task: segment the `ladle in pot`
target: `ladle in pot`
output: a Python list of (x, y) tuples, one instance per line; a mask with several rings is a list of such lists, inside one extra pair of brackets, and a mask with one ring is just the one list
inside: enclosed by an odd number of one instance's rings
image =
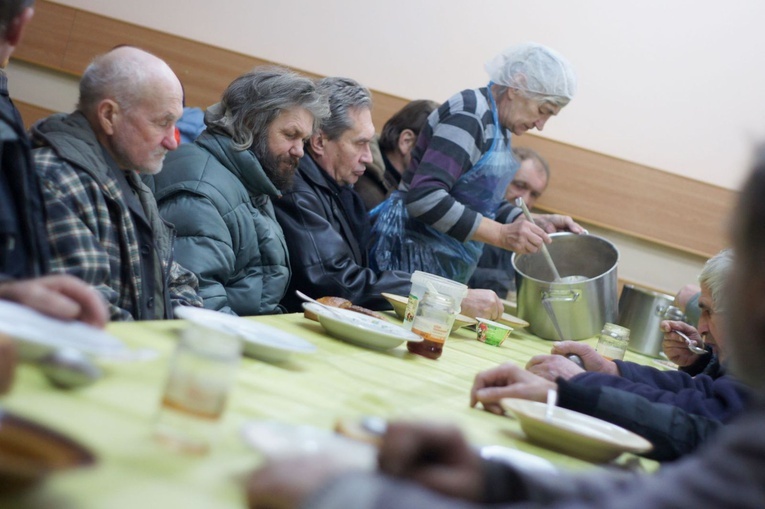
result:
[[(542, 243), (541, 250), (554, 277), (553, 282), (558, 283), (572, 284), (588, 280), (587, 276), (576, 275), (561, 277), (557, 269), (547, 248), (546, 244)], [(533, 219), (522, 197), (518, 197), (515, 202), (517, 206), (521, 207), (524, 215), (529, 221), (535, 224)]]
[[(545, 297), (542, 299), (542, 303), (552, 323), (560, 341), (567, 341), (564, 337), (551, 303), (549, 299)], [(580, 368), (585, 369), (584, 363), (581, 357), (575, 354), (568, 354), (564, 356), (579, 366)]]
[[(554, 276), (554, 282), (560, 282), (561, 278), (559, 273), (557, 269), (547, 248), (546, 244), (543, 243), (541, 249), (542, 252)], [(535, 224), (530, 212), (527, 207), (522, 197), (517, 197), (515, 204), (521, 208), (526, 219)]]

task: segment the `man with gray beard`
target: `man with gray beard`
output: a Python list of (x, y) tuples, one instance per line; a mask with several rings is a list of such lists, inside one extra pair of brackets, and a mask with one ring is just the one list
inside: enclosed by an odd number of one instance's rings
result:
[(167, 157), (162, 173), (154, 177), (155, 195), (164, 219), (174, 224), (178, 232), (176, 255), (179, 261), (197, 275), (206, 308), (243, 316), (279, 313), (283, 311), (279, 305), (290, 279), (289, 257), (283, 231), (275, 219), (272, 199), (280, 198), (283, 191), (290, 188), (307, 139), (329, 111), (326, 99), (318, 92), (312, 80), (285, 69), (276, 67), (261, 67), (238, 77), (226, 89), (220, 102), (207, 109), (205, 116), (206, 129), (193, 143), (185, 144)]

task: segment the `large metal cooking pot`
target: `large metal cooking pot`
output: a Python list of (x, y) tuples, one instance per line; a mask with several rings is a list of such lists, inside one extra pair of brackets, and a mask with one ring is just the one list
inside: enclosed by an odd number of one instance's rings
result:
[(618, 324), (630, 329), (630, 339), (628, 348), (633, 351), (651, 356), (658, 357), (662, 349), (663, 333), (659, 327), (667, 307), (672, 306), (673, 296), (629, 285), (625, 285), (620, 296), (618, 310)]
[(619, 255), (615, 246), (603, 238), (593, 235), (580, 235), (569, 233), (551, 233), (552, 241), (547, 247), (561, 277), (574, 276), (584, 276), (583, 280), (576, 282), (552, 282), (553, 275), (542, 253), (513, 255), (511, 259), (516, 272), (518, 316), (529, 322), (529, 331), (543, 339), (554, 340), (560, 339), (549, 314), (554, 314), (564, 339), (576, 340), (591, 337), (599, 333), (606, 322), (616, 323), (617, 315), (617, 266)]

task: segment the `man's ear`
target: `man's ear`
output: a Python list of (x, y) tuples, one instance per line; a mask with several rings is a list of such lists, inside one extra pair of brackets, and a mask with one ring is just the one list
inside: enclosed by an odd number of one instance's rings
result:
[(405, 156), (409, 155), (409, 154), (416, 144), (417, 136), (412, 129), (405, 129), (399, 134), (397, 147), (400, 153)]
[(113, 135), (115, 130), (115, 124), (120, 113), (120, 107), (116, 102), (110, 99), (103, 99), (97, 106), (96, 111), (98, 122), (103, 132), (108, 135)]
[(310, 137), (308, 145), (312, 153), (317, 156), (322, 156), (324, 153), (325, 145), (327, 140), (325, 136), (321, 130), (319, 130)]
[(11, 22), (6, 31), (5, 38), (8, 44), (15, 47), (19, 44), (22, 38), (24, 30), (27, 25), (31, 20), (34, 14), (34, 9), (31, 7), (27, 7), (15, 18)]

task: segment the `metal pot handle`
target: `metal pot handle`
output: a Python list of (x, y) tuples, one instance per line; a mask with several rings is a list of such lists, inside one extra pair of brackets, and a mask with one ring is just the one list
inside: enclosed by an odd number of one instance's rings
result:
[(572, 289), (564, 290), (551, 289), (547, 292), (541, 292), (542, 302), (548, 301), (565, 302), (574, 302), (581, 296), (581, 292)]

